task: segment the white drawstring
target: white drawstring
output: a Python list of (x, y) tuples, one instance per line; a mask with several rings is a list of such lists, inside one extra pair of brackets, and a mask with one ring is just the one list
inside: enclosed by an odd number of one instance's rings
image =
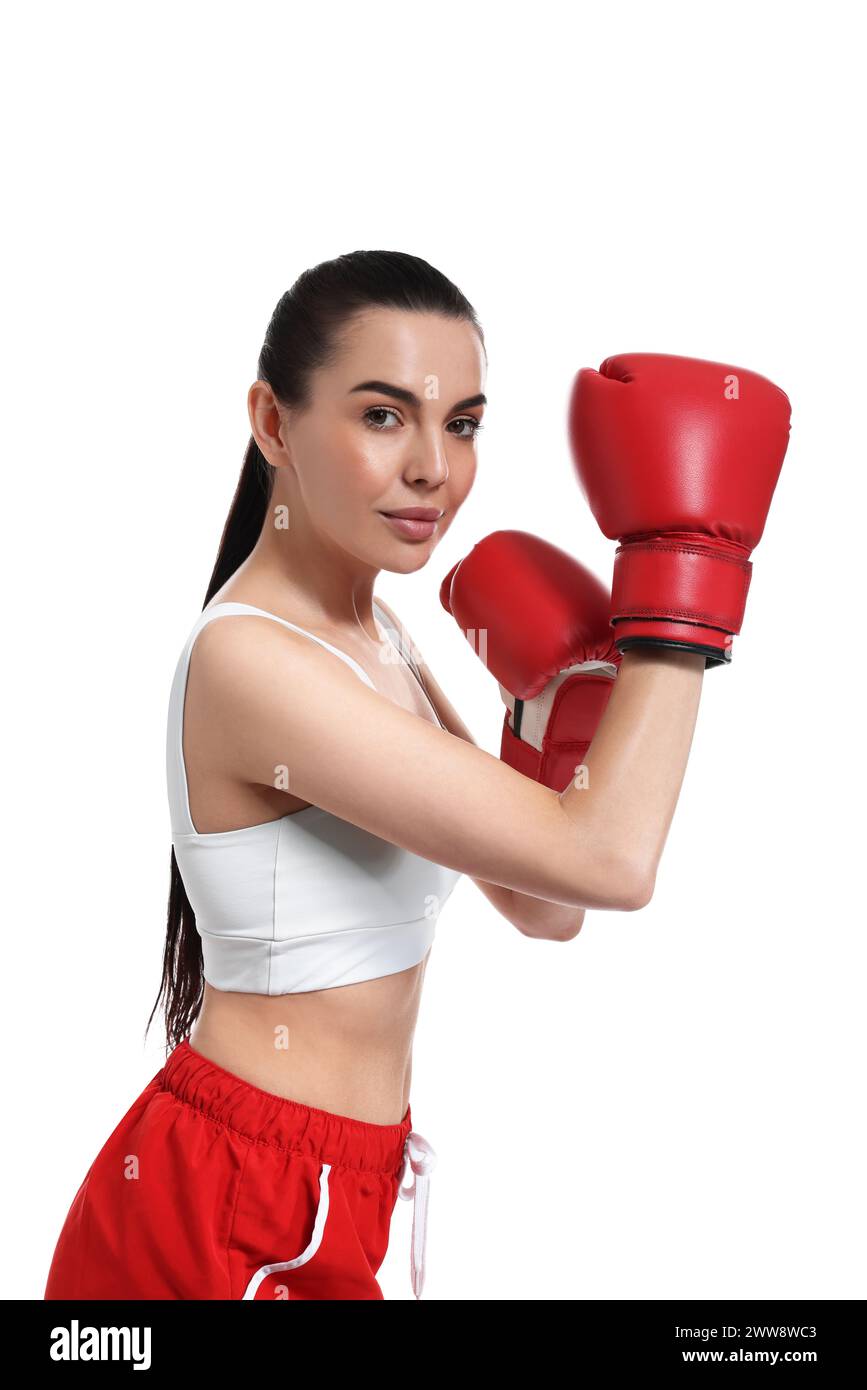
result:
[[(416, 1298), (420, 1300), (425, 1276), (425, 1257), (429, 1184), (429, 1176), (436, 1163), (436, 1154), (429, 1142), (419, 1133), (411, 1130), (407, 1135), (399, 1181), (399, 1198), (414, 1201), (411, 1243), (411, 1281)], [(406, 1188), (402, 1185), (409, 1169), (413, 1175), (412, 1185)]]
[(241, 1300), (255, 1300), (257, 1291), (261, 1284), (270, 1274), (293, 1270), (310, 1261), (320, 1247), (328, 1215), (330, 1202), (329, 1185), (330, 1164), (321, 1164), (319, 1184), (320, 1195), (311, 1239), (302, 1254), (290, 1260), (267, 1264), (259, 1268), (250, 1279)]
[[(429, 1183), (429, 1176), (435, 1166), (437, 1157), (430, 1143), (418, 1132), (410, 1131), (405, 1142), (399, 1180), (398, 1196), (406, 1200), (414, 1200), (411, 1240), (411, 1282), (416, 1299), (420, 1299), (424, 1283)], [(309, 1261), (316, 1254), (322, 1240), (329, 1209), (329, 1176), (331, 1164), (323, 1164), (320, 1173), (320, 1198), (310, 1242), (302, 1254), (290, 1260), (266, 1264), (254, 1272), (242, 1296), (242, 1300), (254, 1300), (261, 1284), (270, 1274), (296, 1269)], [(412, 1175), (411, 1185), (403, 1187), (409, 1171)]]

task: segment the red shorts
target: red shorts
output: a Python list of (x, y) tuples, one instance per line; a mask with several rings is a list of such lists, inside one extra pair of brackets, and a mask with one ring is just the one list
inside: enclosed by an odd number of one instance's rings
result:
[(410, 1107), (400, 1125), (372, 1124), (317, 1109), (265, 1092), (209, 1061), (184, 1040), (126, 1113), (93, 1162), (74, 1199), (58, 1240), (45, 1289), (45, 1299), (299, 1299), (380, 1300), (384, 1297), (375, 1276), (386, 1253), (391, 1216), (399, 1195), (415, 1199), (411, 1269), (414, 1292), (420, 1297), (423, 1279), (428, 1174), (436, 1158), (425, 1139), (411, 1131)]

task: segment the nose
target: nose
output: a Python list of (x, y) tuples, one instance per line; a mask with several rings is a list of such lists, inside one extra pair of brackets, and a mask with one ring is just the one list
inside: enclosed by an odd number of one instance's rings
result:
[(437, 427), (421, 434), (415, 441), (405, 472), (407, 479), (412, 482), (425, 481), (429, 486), (436, 487), (449, 477), (449, 470), (445, 444), (441, 432)]

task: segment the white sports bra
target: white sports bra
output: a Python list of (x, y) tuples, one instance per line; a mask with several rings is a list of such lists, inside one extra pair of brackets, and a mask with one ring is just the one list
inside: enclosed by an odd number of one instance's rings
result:
[[(179, 658), (170, 694), (166, 750), (168, 794), (174, 853), (201, 939), (205, 980), (217, 989), (273, 995), (327, 989), (398, 973), (422, 961), (434, 940), (436, 917), (461, 875), (395, 845), (315, 805), (271, 821), (226, 832), (199, 834), (192, 823), (183, 750), (183, 716), (190, 657), (198, 633), (214, 618), (251, 614), (266, 617), (315, 641), (345, 661), (370, 688), (377, 689), (360, 664), (326, 641), (275, 615), (243, 603), (220, 603), (202, 611)], [(422, 685), (414, 661), (406, 662)]]

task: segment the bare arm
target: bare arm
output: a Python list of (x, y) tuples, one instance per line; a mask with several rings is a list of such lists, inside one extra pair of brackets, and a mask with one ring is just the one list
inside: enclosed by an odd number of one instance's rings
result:
[(647, 647), (625, 651), (613, 690), (585, 760), (589, 785), (584, 789), (571, 786), (559, 796), (562, 808), (578, 827), (586, 823), (589, 814), (581, 810), (581, 797), (590, 797), (594, 808), (589, 819), (604, 819), (606, 835), (616, 844), (627, 845), (642, 888), (641, 895), (646, 903), (652, 895), (657, 872), (681, 788), (695, 728), (705, 668), (704, 655), (673, 649)]
[[(696, 722), (704, 668), (703, 661), (689, 654), (660, 648), (625, 653), (610, 701), (584, 762), (589, 774), (586, 788), (569, 788), (560, 798), (567, 812), (574, 813), (579, 798), (587, 796), (592, 786), (598, 802), (608, 801), (612, 836), (630, 849), (637, 865), (645, 864), (647, 900), (651, 896), (657, 870), (681, 788)], [(477, 879), (476, 884), (508, 921), (528, 935), (561, 940), (574, 939), (583, 924), (585, 911)], [(475, 741), (426, 664), (421, 668), (426, 688), (447, 729), (475, 745)], [(662, 724), (658, 724), (660, 701), (664, 706)]]
[(209, 707), (221, 745), (225, 773), (241, 782), (280, 786), (280, 769), (288, 769), (288, 791), (397, 845), (480, 880), (570, 908), (634, 910), (648, 902), (687, 760), (703, 673), (703, 658), (674, 652), (628, 653), (589, 757), (590, 787), (557, 795), (466, 740), (420, 719), (366, 686), (345, 663), (322, 647), (262, 617), (224, 617), (199, 634), (199, 669), (209, 688)]
[[(585, 908), (568, 907), (478, 878), (473, 878), (475, 884), (502, 916), (525, 935), (542, 939), (564, 941), (574, 939), (584, 923)], [(428, 663), (422, 659), (405, 627), (386, 603), (378, 596), (377, 601), (392, 620), (404, 644), (404, 649), (414, 652), (426, 692), (448, 732), (477, 747), (476, 741), (436, 679)]]

